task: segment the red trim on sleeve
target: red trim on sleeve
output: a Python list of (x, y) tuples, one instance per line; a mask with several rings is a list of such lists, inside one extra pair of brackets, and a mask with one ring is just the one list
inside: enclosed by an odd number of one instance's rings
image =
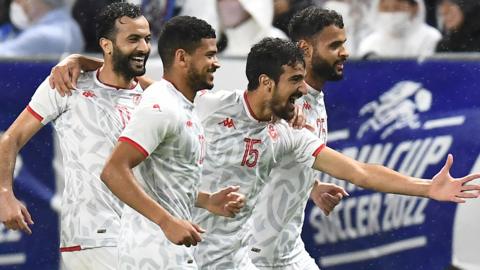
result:
[(45, 119), (42, 116), (36, 112), (28, 105), (26, 108), (28, 112), (30, 112), (35, 118), (41, 122)]
[(76, 245), (78, 246), (65, 247), (61, 247), (60, 250), (60, 252), (69, 252), (80, 251), (82, 250), (80, 245)]
[(134, 147), (138, 150), (146, 157), (150, 156), (149, 155), (149, 153), (139, 144), (127, 137), (121, 137), (117, 140), (120, 142), (124, 142), (128, 143)]
[(317, 157), (318, 154), (325, 148), (325, 144), (323, 144), (317, 148), (312, 155), (312, 156)]

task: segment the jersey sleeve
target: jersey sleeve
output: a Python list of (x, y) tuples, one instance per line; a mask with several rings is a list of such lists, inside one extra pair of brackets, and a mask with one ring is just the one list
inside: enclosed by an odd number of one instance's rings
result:
[(175, 114), (173, 109), (163, 108), (162, 105), (154, 103), (150, 103), (146, 104), (141, 104), (133, 114), (131, 119), (120, 136), (119, 141), (127, 142), (136, 148), (146, 157), (150, 155), (160, 144), (171, 136), (176, 136), (178, 128), (178, 115)]
[(55, 90), (50, 87), (47, 79), (43, 81), (41, 85), (37, 88), (28, 105), (27, 110), (44, 125), (55, 119), (59, 116), (66, 110), (69, 97), (67, 96), (63, 97)]
[(292, 128), (285, 124), (280, 126), (279, 130), (280, 134), (280, 143), (279, 147), (282, 155), (292, 154), (297, 162), (311, 168), (313, 165), (317, 155), (322, 151), (325, 146), (322, 140), (317, 137), (308, 130), (306, 129), (297, 130)]
[(226, 103), (228, 103), (228, 99), (233, 97), (234, 93), (233, 91), (219, 90), (220, 91), (207, 90), (203, 90), (198, 92), (196, 96), (194, 101), (195, 107), (195, 111), (197, 115), (202, 122), (209, 116), (217, 110)]

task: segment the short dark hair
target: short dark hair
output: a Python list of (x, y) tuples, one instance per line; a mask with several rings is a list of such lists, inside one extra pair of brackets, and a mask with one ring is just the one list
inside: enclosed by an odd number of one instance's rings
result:
[(259, 87), (259, 78), (262, 73), (266, 75), (277, 83), (283, 71), (283, 66), (286, 65), (293, 67), (299, 63), (305, 66), (305, 63), (302, 51), (291, 41), (278, 38), (265, 38), (252, 47), (247, 57), (246, 70), (246, 74), (248, 81), (248, 90), (253, 90)]
[(204, 39), (216, 38), (215, 30), (206, 21), (190, 16), (178, 16), (167, 21), (160, 32), (158, 43), (158, 52), (163, 62), (164, 68), (169, 68), (172, 64), (174, 59), (175, 53), (178, 49), (182, 49), (191, 55), (201, 44), (201, 40)]
[(333, 10), (328, 10), (313, 6), (311, 6), (300, 11), (294, 15), (289, 24), (289, 34), (293, 41), (298, 41), (301, 39), (309, 39), (313, 38), (316, 34), (320, 33), (324, 28), (329, 26), (334, 25), (340, 28), (344, 27), (343, 19), (340, 14)]
[(115, 40), (115, 36), (117, 31), (115, 24), (116, 20), (120, 18), (125, 16), (134, 19), (142, 16), (141, 10), (139, 6), (124, 2), (117, 2), (109, 5), (105, 7), (102, 11), (96, 18), (96, 30), (97, 40), (100, 40), (100, 38), (106, 38), (110, 40)]

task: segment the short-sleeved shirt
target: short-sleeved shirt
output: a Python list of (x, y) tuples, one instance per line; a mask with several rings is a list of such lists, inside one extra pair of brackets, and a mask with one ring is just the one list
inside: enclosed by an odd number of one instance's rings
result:
[[(205, 140), (202, 126), (194, 111), (194, 104), (187, 99), (168, 80), (162, 80), (153, 84), (145, 91), (141, 102), (119, 140), (131, 144), (147, 158), (134, 169), (135, 176), (149, 196), (156, 201), (171, 214), (181, 219), (192, 220), (192, 211), (196, 201), (205, 151)], [(149, 266), (153, 269), (196, 269), (191, 249), (184, 246), (177, 246), (168, 240), (159, 226), (131, 208), (126, 206), (121, 226), (121, 241), (119, 245), (120, 269), (142, 269)]]
[(205, 151), (205, 139), (202, 126), (193, 110), (195, 105), (187, 99), (169, 82), (163, 78), (160, 82), (156, 82), (146, 89), (140, 104), (135, 111), (129, 124), (121, 135), (120, 140), (131, 144), (147, 157), (136, 169), (139, 180), (148, 194), (173, 215), (181, 219), (191, 220), (191, 210), (195, 205)]
[[(264, 188), (254, 209), (250, 222), (251, 226), (249, 240), (250, 248), (249, 253), (254, 265), (265, 267), (278, 267), (296, 263), (303, 259), (302, 252), (306, 252), (301, 236), (305, 207), (318, 172), (312, 169), (299, 167), (292, 156), (283, 160), (278, 167), (274, 168), (270, 175), (271, 180)], [(327, 116), (322, 92), (307, 86), (308, 94), (297, 100), (297, 105), (302, 106), (308, 124), (315, 128), (314, 134), (326, 145), (327, 135)]]
[(298, 162), (297, 166), (311, 167), (317, 155), (325, 145), (308, 130), (295, 130), (289, 127), (285, 121), (279, 121), (275, 123), (258, 121), (255, 116), (246, 97), (246, 91), (218, 91), (213, 93), (205, 92), (200, 93), (195, 100), (196, 108), (205, 131), (207, 142), (207, 152), (201, 185), (199, 189), (212, 192), (226, 186), (235, 185), (241, 186), (239, 192), (246, 195), (246, 206), (233, 218), (216, 216), (202, 209), (196, 209), (195, 221), (208, 231), (204, 235), (204, 239), (196, 249), (196, 259), (201, 269), (241, 269), (241, 264), (246, 255), (247, 244), (243, 241), (248, 229), (246, 223), (257, 201), (257, 197), (264, 185), (272, 168), (276, 166), (285, 155), (291, 155)]
[(106, 85), (100, 82), (97, 77), (98, 72), (85, 72), (79, 77), (77, 85), (78, 90), (73, 91), (72, 96), (61, 97), (56, 91), (50, 88), (47, 79), (38, 87), (27, 108), (43, 125), (51, 122), (58, 136), (62, 154), (65, 173), (65, 189), (62, 197), (61, 222), (61, 248), (87, 248), (103, 246), (116, 246), (120, 225), (120, 220), (123, 204), (112, 194), (99, 177), (105, 162), (109, 156), (120, 134), (129, 120), (136, 103), (141, 100), (142, 88), (138, 85), (132, 89), (121, 89)]

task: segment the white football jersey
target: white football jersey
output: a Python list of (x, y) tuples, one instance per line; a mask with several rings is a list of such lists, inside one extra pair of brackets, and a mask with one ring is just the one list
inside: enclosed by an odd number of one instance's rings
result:
[[(145, 155), (146, 159), (135, 168), (135, 175), (147, 193), (171, 214), (181, 219), (192, 220), (191, 212), (195, 204), (197, 196), (205, 150), (205, 141), (202, 126), (193, 110), (195, 105), (188, 100), (169, 82), (165, 80), (156, 82), (146, 89), (141, 102), (133, 114), (131, 120), (118, 140), (129, 143)], [(165, 237), (160, 227), (133, 210), (126, 208), (122, 221), (122, 234), (119, 246), (120, 269), (148, 269), (143, 267), (149, 265), (154, 269), (183, 269), (195, 267), (190, 249), (183, 246), (176, 246)]]
[(120, 227), (120, 219), (123, 205), (110, 191), (104, 184), (99, 177), (105, 162), (109, 156), (120, 134), (129, 120), (136, 103), (141, 100), (142, 88), (138, 85), (132, 89), (120, 89), (103, 84), (98, 80), (96, 71), (84, 73), (79, 77), (77, 85), (78, 90), (73, 91), (71, 96), (62, 97), (54, 90), (50, 88), (47, 79), (38, 87), (27, 108), (32, 114), (44, 124), (51, 122), (58, 136), (62, 153), (65, 173), (65, 187), (62, 199), (61, 218), (61, 250), (65, 251), (104, 246), (116, 246)]
[(265, 183), (272, 168), (278, 165), (283, 156), (290, 155), (298, 162), (297, 167), (311, 167), (317, 155), (325, 145), (308, 130), (293, 130), (284, 120), (276, 123), (257, 121), (246, 98), (246, 91), (218, 91), (212, 93), (204, 92), (200, 93), (195, 100), (196, 108), (205, 131), (207, 142), (207, 152), (200, 190), (213, 192), (225, 186), (234, 185), (240, 186), (239, 192), (246, 195), (246, 206), (233, 218), (216, 216), (202, 209), (196, 209), (195, 221), (207, 231), (204, 235), (204, 239), (195, 250), (195, 257), (201, 269), (244, 269), (250, 260), (248, 256), (248, 246), (245, 238), (248, 230), (247, 222), (257, 202), (257, 198)]
[[(278, 167), (274, 168), (269, 176), (271, 180), (264, 188), (254, 209), (250, 222), (249, 243), (250, 247), (249, 254), (254, 264), (260, 267), (279, 267), (301, 262), (308, 256), (301, 238), (305, 207), (318, 172), (312, 169), (299, 167), (293, 157), (283, 159)], [(315, 133), (325, 145), (327, 137), (327, 116), (322, 92), (307, 86), (308, 94), (297, 100), (297, 105), (302, 106), (308, 124), (315, 128)]]

